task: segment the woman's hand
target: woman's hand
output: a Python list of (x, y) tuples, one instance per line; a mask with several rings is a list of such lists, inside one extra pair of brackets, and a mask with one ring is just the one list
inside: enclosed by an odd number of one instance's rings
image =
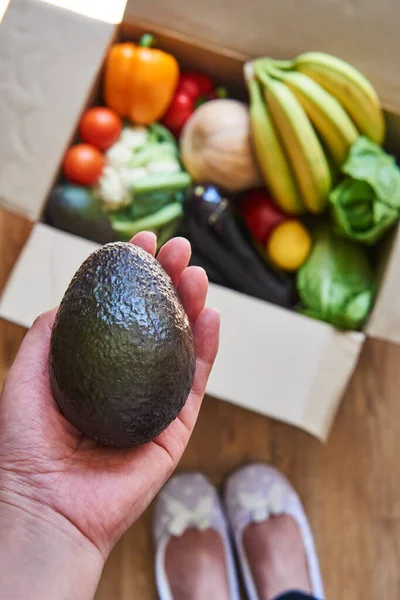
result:
[[(219, 314), (213, 309), (204, 308), (208, 286), (206, 273), (198, 267), (187, 267), (190, 256), (190, 245), (184, 238), (177, 238), (168, 242), (159, 252), (158, 259), (173, 280), (193, 328), (197, 358), (194, 384), (186, 404), (179, 416), (158, 438), (146, 445), (131, 450), (119, 450), (100, 446), (74, 429), (59, 411), (51, 392), (48, 371), (49, 342), (55, 311), (40, 316), (27, 334), (5, 383), (0, 403), (0, 541), (2, 531), (10, 533), (9, 526), (17, 514), (21, 525), (26, 519), (35, 538), (41, 526), (48, 532), (61, 532), (66, 540), (73, 539), (72, 546), (85, 548), (86, 553), (98, 554), (103, 562), (120, 536), (142, 513), (175, 468), (186, 446), (196, 421), (208, 378), (218, 349), (219, 327)], [(154, 255), (156, 250), (156, 239), (153, 234), (145, 232), (134, 237), (132, 242)], [(18, 533), (14, 526), (12, 541)]]

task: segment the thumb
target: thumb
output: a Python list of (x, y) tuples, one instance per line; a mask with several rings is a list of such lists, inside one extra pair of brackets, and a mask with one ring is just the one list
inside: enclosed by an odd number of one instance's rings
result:
[(27, 333), (21, 345), (6, 381), (5, 386), (18, 384), (19, 389), (22, 385), (29, 384), (32, 392), (37, 386), (42, 384), (43, 379), (48, 380), (48, 357), (51, 332), (57, 309), (54, 309), (38, 316), (32, 326)]
[(3, 440), (7, 439), (7, 434), (13, 439), (23, 440), (23, 444), (35, 444), (37, 440), (51, 439), (53, 444), (62, 438), (65, 431), (65, 421), (58, 409), (52, 395), (50, 383), (48, 363), (50, 336), (56, 312), (56, 308), (38, 317), (26, 335), (23, 341), (5, 382), (0, 405), (0, 422), (2, 426)]

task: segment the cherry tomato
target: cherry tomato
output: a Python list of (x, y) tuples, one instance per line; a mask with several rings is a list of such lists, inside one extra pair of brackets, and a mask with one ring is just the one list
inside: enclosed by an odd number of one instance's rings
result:
[(92, 145), (86, 144), (78, 144), (69, 148), (64, 158), (63, 167), (63, 171), (67, 179), (74, 183), (85, 185), (92, 185), (96, 183), (101, 175), (105, 162), (104, 157), (100, 151)]
[(214, 81), (208, 76), (202, 73), (191, 71), (183, 71), (180, 76), (178, 87), (181, 91), (186, 91), (193, 99), (197, 99), (200, 96), (208, 96), (214, 91), (215, 87)]
[(276, 226), (288, 217), (272, 202), (272, 200), (264, 189), (255, 189), (246, 193), (242, 201), (243, 216), (246, 224), (250, 232), (259, 243), (264, 247), (272, 231)]
[(102, 107), (93, 107), (85, 112), (82, 117), (79, 126), (80, 135), (83, 141), (100, 149), (105, 150), (112, 146), (118, 139), (122, 130), (122, 121), (118, 114), (110, 108)]

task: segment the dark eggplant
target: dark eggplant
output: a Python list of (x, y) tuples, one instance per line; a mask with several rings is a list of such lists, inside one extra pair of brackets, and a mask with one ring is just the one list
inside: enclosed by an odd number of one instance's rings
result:
[(196, 252), (192, 250), (190, 262), (190, 266), (195, 266), (202, 267), (206, 271), (209, 281), (216, 284), (226, 287), (233, 287), (231, 282), (225, 277), (206, 259), (202, 256)]
[(260, 258), (242, 234), (234, 218), (229, 197), (214, 185), (197, 185), (189, 188), (184, 202), (185, 222), (187, 233), (195, 253), (201, 256), (210, 263), (233, 288), (256, 297), (286, 307), (293, 306), (293, 282), (290, 277), (276, 272)]

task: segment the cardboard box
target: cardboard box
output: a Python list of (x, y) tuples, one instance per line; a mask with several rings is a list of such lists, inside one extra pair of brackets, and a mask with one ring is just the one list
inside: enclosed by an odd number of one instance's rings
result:
[[(0, 304), (0, 317), (29, 327), (35, 316), (59, 303), (74, 271), (97, 245), (40, 223), (44, 203), (57, 173), (63, 154), (73, 135), (82, 110), (97, 94), (101, 66), (109, 44), (116, 39), (134, 39), (144, 30), (155, 31), (161, 46), (174, 54), (183, 65), (205, 70), (232, 89), (242, 89), (242, 64), (248, 57), (267, 55), (286, 58), (310, 49), (324, 50), (347, 59), (372, 80), (388, 112), (389, 144), (396, 149), (399, 124), (396, 115), (400, 100), (396, 92), (398, 44), (397, 23), (400, 19), (400, 4), (392, 0), (390, 11), (382, 12), (373, 0), (361, 0), (356, 6), (345, 1), (324, 4), (318, 0), (304, 0), (300, 6), (275, 0), (234, 3), (223, 0), (202, 0), (200, 11), (194, 3), (176, 0), (171, 5), (158, 0), (129, 0), (120, 25), (124, 0), (111, 2), (113, 9), (101, 15), (103, 2), (55, 0), (58, 6), (36, 0), (11, 0), (0, 28), (0, 205), (37, 222), (6, 286)], [(400, 283), (400, 235), (398, 231), (382, 260), (382, 281), (378, 298), (365, 332), (342, 333), (328, 325), (215, 285), (210, 286), (208, 304), (220, 308), (222, 316), (221, 348), (208, 388), (209, 394), (300, 427), (325, 440), (343, 393), (352, 374), (366, 335), (400, 343), (400, 306), (396, 298)]]

